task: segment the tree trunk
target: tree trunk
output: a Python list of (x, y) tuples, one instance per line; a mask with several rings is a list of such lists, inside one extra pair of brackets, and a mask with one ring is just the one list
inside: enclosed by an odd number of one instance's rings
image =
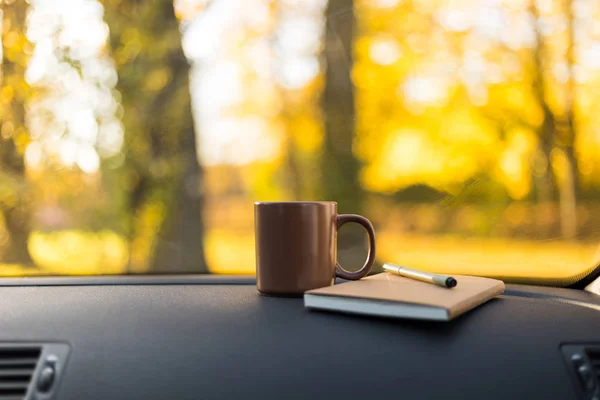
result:
[[(130, 227), (129, 234), (133, 249), (138, 241), (149, 241), (156, 244), (144, 258), (142, 267), (135, 265), (135, 271), (207, 273), (204, 255), (201, 188), (202, 182), (202, 171), (197, 159), (195, 132), (192, 113), (189, 80), (189, 66), (182, 50), (179, 22), (176, 18), (172, 1), (156, 0), (124, 2), (117, 0), (105, 0), (104, 4), (106, 20), (110, 30), (110, 39), (119, 78), (117, 88), (120, 93), (124, 113), (126, 168), (128, 174)], [(150, 227), (151, 237), (141, 229), (140, 219), (148, 219), (145, 209), (158, 203), (163, 216)]]
[[(26, 183), (25, 170), (22, 157), (18, 153), (11, 138), (7, 140), (0, 138), (2, 148), (0, 164), (5, 173), (8, 172), (14, 182), (9, 190), (13, 193), (13, 204), (9, 204), (0, 202), (0, 206), (3, 213), (4, 223), (9, 235), (9, 241), (7, 250), (2, 254), (2, 262), (14, 264), (19, 264), (23, 266), (32, 266), (33, 264), (28, 248), (28, 241), (31, 230), (31, 201), (27, 193), (28, 192)], [(13, 112), (20, 104), (12, 104)]]
[(194, 168), (190, 166), (182, 179), (178, 183), (173, 204), (163, 223), (159, 232), (156, 252), (150, 272), (166, 272), (171, 271), (193, 273), (204, 273), (208, 272), (205, 260), (203, 243), (204, 231), (202, 220), (201, 173), (200, 168)]
[[(354, 89), (351, 77), (353, 65), (353, 45), (355, 22), (353, 0), (329, 0), (326, 12), (326, 24), (324, 53), (325, 59), (325, 87), (323, 97), (323, 105), (325, 124), (324, 149), (322, 157), (321, 192), (326, 200), (338, 201), (339, 213), (361, 213), (364, 194), (358, 180), (360, 165), (353, 152), (353, 145), (355, 134), (355, 108)], [(350, 226), (341, 230), (338, 237), (338, 260), (347, 268), (356, 268), (356, 261), (364, 258), (366, 253), (364, 232), (358, 226)]]
[(577, 203), (578, 169), (574, 148), (576, 135), (576, 129), (574, 111), (574, 104), (576, 96), (576, 87), (573, 74), (574, 72), (574, 48), (575, 44), (574, 37), (574, 18), (572, 10), (573, 2), (570, 0), (566, 1), (567, 8), (565, 12), (568, 23), (568, 45), (566, 59), (569, 72), (566, 90), (566, 102), (565, 107), (566, 129), (559, 131), (558, 144), (565, 156), (566, 166), (564, 173), (564, 178), (560, 185), (560, 209), (561, 233), (564, 238), (572, 239), (577, 236)]
[(353, 143), (355, 132), (355, 109), (354, 92), (351, 77), (351, 73), (353, 62), (353, 54), (352, 45), (355, 26), (355, 20), (352, 0), (330, 0), (326, 11), (325, 56), (326, 67), (325, 77), (326, 81), (323, 97), (323, 105), (325, 121), (325, 135), (322, 168), (322, 192), (327, 200), (337, 201), (342, 212), (360, 213), (363, 195), (358, 180), (358, 175), (360, 166), (353, 153)]
[(556, 129), (556, 121), (554, 115), (549, 106), (546, 99), (545, 86), (543, 68), (543, 40), (538, 23), (539, 14), (534, 0), (530, 4), (530, 10), (534, 18), (534, 30), (536, 39), (536, 43), (533, 52), (533, 86), (534, 96), (543, 114), (543, 120), (538, 132), (537, 157), (533, 157), (533, 163), (532, 168), (534, 173), (537, 202), (542, 205), (547, 205), (554, 201), (554, 182), (552, 174), (551, 161), (550, 156), (554, 145), (553, 141)]
[[(8, 31), (4, 30), (3, 34), (2, 89), (10, 87), (13, 94), (9, 103), (2, 106), (0, 121), (0, 126), (3, 133), (0, 137), (0, 175), (4, 175), (12, 183), (9, 189), (12, 193), (12, 197), (4, 202), (0, 197), (0, 209), (3, 213), (5, 225), (10, 237), (7, 251), (3, 254), (2, 262), (29, 265), (33, 264), (28, 248), (28, 240), (31, 228), (31, 200), (28, 192), (23, 155), (24, 149), (17, 148), (16, 141), (27, 142), (28, 136), (25, 120), (25, 102), (30, 89), (25, 80), (25, 73), (28, 57), (21, 47), (13, 48), (5, 43)], [(23, 0), (17, 0), (9, 4), (2, 2), (3, 28), (10, 27), (10, 33), (16, 33), (19, 45), (27, 45), (27, 40), (25, 34), (25, 23), (28, 4)]]
[[(175, 183), (175, 191), (168, 194), (174, 197), (170, 201), (171, 205), (159, 232), (156, 254), (150, 271), (161, 272), (172, 270), (179, 272), (198, 273), (204, 273), (208, 272), (205, 260), (203, 243), (204, 231), (202, 213), (202, 171), (197, 158), (197, 148), (189, 87), (189, 67), (181, 46), (175, 53), (173, 59), (169, 64), (173, 71), (174, 80), (171, 84), (176, 92), (175, 96), (182, 99), (179, 103), (185, 110), (181, 117), (182, 129), (177, 151), (175, 155), (176, 161), (182, 164), (183, 171)], [(162, 102), (157, 102), (158, 107), (162, 107)], [(173, 12), (172, 17), (176, 20)]]
[(576, 196), (577, 190), (577, 163), (572, 146), (564, 147), (565, 163), (564, 177), (560, 185), (560, 211), (561, 233), (562, 237), (566, 239), (575, 239), (577, 236), (577, 200)]
[(289, 189), (292, 194), (294, 200), (299, 201), (305, 200), (302, 188), (298, 163), (297, 149), (294, 143), (293, 133), (287, 131), (288, 136), (287, 138), (288, 142), (286, 154), (287, 160), (287, 174)]
[(533, 160), (534, 180), (537, 202), (543, 206), (551, 204), (555, 197), (554, 180), (553, 181), (551, 162), (550, 156), (553, 148), (553, 138), (556, 127), (556, 122), (554, 116), (545, 103), (542, 104), (543, 114), (543, 121), (538, 134), (537, 156)]

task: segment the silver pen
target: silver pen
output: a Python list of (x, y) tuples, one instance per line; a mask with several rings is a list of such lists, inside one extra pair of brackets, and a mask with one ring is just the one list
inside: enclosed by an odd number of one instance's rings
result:
[(383, 265), (383, 268), (386, 272), (421, 281), (437, 285), (443, 287), (448, 288), (452, 288), (458, 285), (456, 279), (450, 276), (435, 274), (416, 270), (387, 263)]

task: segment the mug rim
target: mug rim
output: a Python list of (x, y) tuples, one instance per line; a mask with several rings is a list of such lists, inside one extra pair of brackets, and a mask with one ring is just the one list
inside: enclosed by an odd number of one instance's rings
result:
[(337, 205), (337, 201), (281, 201), (279, 202), (255, 202), (254, 205), (257, 206), (282, 205), (330, 205), (334, 204)]

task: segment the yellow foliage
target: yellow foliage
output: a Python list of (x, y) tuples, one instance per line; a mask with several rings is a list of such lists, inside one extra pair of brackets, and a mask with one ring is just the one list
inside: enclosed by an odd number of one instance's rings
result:
[(317, 151), (321, 148), (323, 140), (323, 134), (321, 126), (316, 119), (306, 115), (301, 118), (296, 119), (294, 122), (294, 130), (297, 132), (294, 137), (298, 150), (305, 153), (313, 153)]
[(14, 92), (15, 92), (13, 87), (9, 85), (7, 85), (2, 88), (1, 95), (1, 99), (2, 103), (7, 104), (8, 104), (12, 101), (14, 96)]
[(567, 172), (569, 167), (565, 153), (559, 149), (554, 149), (551, 154), (551, 158), (550, 158), (552, 170), (556, 175), (558, 179), (559, 184), (563, 185), (567, 177)]
[(14, 31), (12, 31), (5, 34), (3, 41), (3, 45), (7, 48), (11, 50), (17, 51), (20, 49), (16, 48), (19, 44), (20, 42), (20, 38), (18, 33)]
[[(565, 87), (555, 84), (554, 71), (533, 63), (533, 50), (526, 46), (510, 49), (494, 45), (492, 39), (472, 34), (465, 38), (454, 37), (451, 29), (445, 26), (446, 30), (431, 24), (429, 13), (460, 7), (474, 7), (474, 2), (461, 5), (446, 1), (433, 2), (417, 6), (408, 2), (400, 2), (392, 7), (380, 7), (369, 1), (356, 1), (359, 29), (354, 45), (355, 62), (351, 75), (356, 86), (357, 122), (356, 153), (366, 165), (361, 173), (361, 182), (368, 190), (392, 192), (420, 183), (439, 188), (447, 184), (464, 182), (476, 174), (489, 172), (505, 185), (507, 191), (515, 199), (522, 199), (531, 192), (530, 162), (537, 139), (532, 133), (540, 128), (544, 116), (533, 86), (536, 74), (542, 75), (545, 98), (553, 112), (560, 116), (565, 106)], [(465, 54), (452, 53), (452, 46), (462, 42), (473, 43), (469, 52), (499, 74), (492, 83), (483, 83), (476, 98), (471, 93), (465, 78), (456, 70)], [(578, 135), (576, 144), (579, 156), (588, 153), (584, 165), (585, 171), (600, 171), (600, 158), (592, 155), (591, 138), (581, 136), (587, 126), (594, 126), (592, 114), (578, 120)], [(561, 57), (566, 45), (565, 34), (554, 33), (546, 41), (548, 57)], [(575, 108), (581, 114), (583, 104), (590, 104), (595, 84), (578, 86)], [(500, 137), (520, 127), (528, 130), (526, 149)], [(525, 1), (511, 5), (516, 13), (526, 12), (528, 5)], [(563, 11), (557, 10), (543, 12), (554, 15)]]
[(504, 150), (499, 156), (499, 161), (496, 168), (492, 173), (499, 181), (503, 183), (511, 197), (516, 200), (522, 199), (529, 194), (532, 188), (532, 170), (530, 161), (534, 158), (536, 147), (536, 139), (532, 132), (524, 129), (518, 129), (511, 132), (508, 136)]
[(8, 139), (12, 137), (14, 132), (14, 123), (11, 121), (7, 121), (2, 124), (2, 125), (0, 129), (0, 134), (4, 139)]
[(74, 275), (103, 274), (124, 274), (127, 263), (127, 243), (125, 239), (113, 232), (105, 230), (97, 233), (72, 230), (50, 232), (33, 232), (29, 239), (29, 250), (33, 259), (44, 274), (70, 274)]
[(171, 79), (171, 74), (168, 68), (160, 68), (149, 73), (146, 79), (144, 86), (146, 90), (151, 91), (159, 91), (164, 88), (168, 84)]
[(31, 141), (31, 137), (28, 134), (24, 127), (19, 127), (13, 135), (13, 138), (15, 145), (17, 152), (22, 155)]
[(270, 163), (260, 162), (253, 163), (243, 168), (242, 173), (242, 177), (244, 181), (244, 187), (251, 193), (253, 198), (259, 201), (291, 200), (290, 194), (280, 185), (273, 185), (273, 176), (282, 170), (281, 160), (277, 160)]
[(133, 230), (139, 234), (132, 239), (130, 245), (129, 263), (130, 263), (131, 272), (140, 273), (147, 271), (149, 267), (148, 263), (158, 239), (157, 234), (163, 221), (165, 212), (163, 203), (148, 203), (143, 206), (135, 217), (133, 223), (134, 225)]
[(255, 261), (255, 245), (254, 236), (246, 233), (239, 234), (229, 231), (220, 229), (206, 230), (204, 240), (206, 259), (209, 269), (211, 273), (226, 274), (254, 274), (256, 270)]

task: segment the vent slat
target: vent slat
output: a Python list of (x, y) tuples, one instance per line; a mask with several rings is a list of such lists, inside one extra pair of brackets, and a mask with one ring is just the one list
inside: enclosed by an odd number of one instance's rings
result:
[(22, 389), (27, 390), (27, 388), (29, 384), (29, 382), (21, 383), (23, 382), (0, 382), (0, 392), (5, 389)]
[(34, 371), (35, 370), (31, 369), (27, 368), (27, 369), (16, 368), (14, 369), (0, 369), (0, 380), (4, 377), (17, 376), (27, 376), (31, 377)]
[(22, 358), (2, 359), (0, 356), (0, 370), (7, 367), (14, 368), (18, 367), (21, 368), (35, 368), (36, 364), (37, 364), (38, 358)]
[(600, 348), (596, 347), (591, 348), (587, 347), (585, 351), (586, 351), (589, 360), (593, 371), (594, 371), (597, 376), (600, 376)]
[(600, 348), (598, 347), (592, 347), (594, 348), (587, 347), (586, 350), (587, 355), (590, 362), (593, 374), (596, 376), (596, 379), (600, 379)]
[(23, 358), (39, 358), (41, 352), (41, 348), (4, 348), (0, 347), (0, 359)]
[(26, 390), (16, 389), (0, 389), (0, 399), (4, 400), (11, 399), (16, 399), (23, 400), (23, 398), (26, 394)]
[(0, 391), (0, 399), (3, 400), (23, 400), (25, 395), (26, 394), (18, 393), (18, 394), (7, 392), (9, 393), (3, 394)]
[(10, 376), (0, 377), (0, 384), (5, 383), (17, 383), (26, 384), (28, 385), (31, 380), (32, 376), (30, 375), (12, 375), (14, 376)]
[(589, 358), (592, 359), (600, 360), (600, 348), (596, 348), (596, 347), (593, 348), (587, 347), (585, 350)]

